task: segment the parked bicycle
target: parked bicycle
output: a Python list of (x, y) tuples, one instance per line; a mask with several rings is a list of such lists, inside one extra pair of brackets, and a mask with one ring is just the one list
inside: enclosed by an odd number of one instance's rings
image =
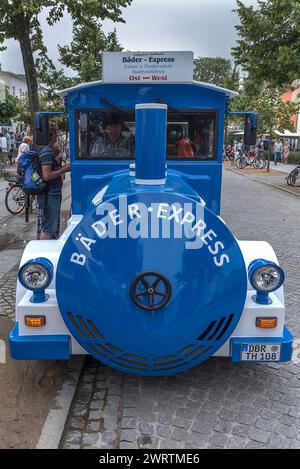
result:
[(247, 166), (252, 166), (256, 169), (263, 169), (266, 167), (267, 163), (265, 159), (264, 158), (260, 158), (256, 156), (254, 152), (251, 152), (247, 153), (245, 152), (240, 156), (234, 159), (234, 165), (236, 169), (243, 169)]
[(293, 169), (293, 170), (286, 178), (288, 186), (289, 185), (295, 187), (300, 187), (300, 161), (297, 162), (297, 167)]
[(36, 197), (26, 195), (23, 190), (20, 182), (20, 178), (18, 176), (16, 177), (5, 180), (8, 182), (8, 186), (6, 190), (5, 203), (6, 208), (10, 213), (14, 215), (22, 213), (26, 206), (27, 205), (31, 211), (36, 210)]

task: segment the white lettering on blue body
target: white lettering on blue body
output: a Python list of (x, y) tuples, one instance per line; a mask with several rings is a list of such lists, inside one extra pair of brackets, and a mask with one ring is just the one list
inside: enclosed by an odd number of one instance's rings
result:
[[(112, 203), (105, 203), (98, 206), (96, 212), (100, 219), (93, 223), (91, 227), (98, 239), (124, 239), (128, 238), (135, 239), (168, 239), (172, 237), (176, 239), (186, 238), (185, 248), (194, 250), (206, 247), (216, 267), (221, 267), (226, 263), (230, 264), (230, 257), (225, 251), (225, 246), (223, 242), (218, 239), (218, 235), (213, 229), (209, 229), (204, 219), (204, 204), (185, 203), (183, 208), (180, 203), (175, 203), (171, 205), (167, 203), (153, 203), (149, 206), (143, 203), (128, 204), (126, 195), (119, 196), (119, 207), (117, 210)], [(90, 253), (97, 240), (86, 237), (79, 233), (75, 239)], [(71, 262), (84, 267), (87, 255), (75, 252), (71, 258)]]
[(71, 258), (71, 262), (80, 266), (84, 266), (86, 262), (86, 256), (82, 254), (76, 253), (74, 253)]

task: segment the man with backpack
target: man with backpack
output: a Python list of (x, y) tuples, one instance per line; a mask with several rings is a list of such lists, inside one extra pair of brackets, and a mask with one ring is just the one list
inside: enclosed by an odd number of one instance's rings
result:
[(54, 147), (57, 140), (57, 129), (53, 126), (50, 130), (49, 144), (41, 148), (38, 154), (42, 172), (42, 176), (47, 185), (44, 192), (36, 197), (41, 215), (41, 240), (49, 240), (56, 239), (58, 235), (60, 223), (60, 214), (62, 198), (62, 175), (70, 171), (70, 164), (60, 167), (59, 161), (57, 159), (57, 154)]

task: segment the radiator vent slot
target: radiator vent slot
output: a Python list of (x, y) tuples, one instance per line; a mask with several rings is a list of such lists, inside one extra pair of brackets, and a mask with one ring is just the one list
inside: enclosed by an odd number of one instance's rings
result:
[(234, 316), (232, 313), (228, 318), (226, 323), (224, 327), (219, 334), (216, 339), (218, 341), (222, 338), (227, 331), (231, 324), (234, 318)]
[(215, 341), (219, 341), (223, 336), (226, 332), (231, 324), (233, 319), (234, 319), (234, 315), (232, 314), (228, 317), (223, 317), (218, 321), (212, 321), (206, 330), (199, 336), (197, 340), (200, 341), (209, 341), (214, 339)]
[(201, 341), (205, 339), (214, 327), (216, 323), (216, 321), (212, 321), (214, 322), (211, 322), (207, 329), (202, 333), (203, 334), (199, 336), (197, 340)]
[[(148, 373), (153, 375), (168, 372), (184, 370), (189, 365), (202, 359), (202, 361), (212, 355), (216, 349), (216, 342), (220, 341), (226, 333), (234, 319), (234, 315), (225, 316), (218, 320), (212, 321), (203, 333), (198, 337), (197, 341), (186, 346), (180, 350), (171, 354), (163, 356), (150, 356), (148, 357), (137, 355), (133, 353), (126, 353), (126, 350), (122, 350), (106, 338), (93, 321), (78, 314), (73, 314), (67, 311), (67, 317), (71, 324), (71, 328), (75, 334), (79, 336), (81, 342), (88, 352), (109, 365), (116, 365), (122, 370), (130, 372), (144, 373)], [(199, 341), (203, 342), (200, 345)]]

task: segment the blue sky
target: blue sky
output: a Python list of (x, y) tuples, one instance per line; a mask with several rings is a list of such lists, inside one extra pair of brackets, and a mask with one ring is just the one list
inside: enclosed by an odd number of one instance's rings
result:
[[(193, 50), (196, 56), (218, 56), (230, 58), (231, 47), (234, 46), (237, 37), (234, 25), (238, 23), (238, 18), (234, 11), (236, 0), (133, 0), (132, 5), (123, 11), (126, 24), (115, 24), (109, 21), (104, 22), (104, 31), (108, 32), (116, 27), (118, 34), (119, 40), (125, 50), (141, 50), (145, 51), (164, 50), (174, 51), (179, 50)], [(45, 41), (52, 59), (58, 66), (58, 59), (57, 44), (63, 45), (69, 43), (72, 39), (72, 27), (70, 19), (66, 16), (55, 26), (50, 28), (45, 21), (46, 13), (41, 16), (44, 33)], [(22, 60), (18, 44), (14, 41), (7, 41), (8, 49), (4, 52), (0, 52), (0, 61), (3, 69), (19, 73), (23, 73)], [(257, 0), (244, 0), (244, 3), (255, 5)]]

